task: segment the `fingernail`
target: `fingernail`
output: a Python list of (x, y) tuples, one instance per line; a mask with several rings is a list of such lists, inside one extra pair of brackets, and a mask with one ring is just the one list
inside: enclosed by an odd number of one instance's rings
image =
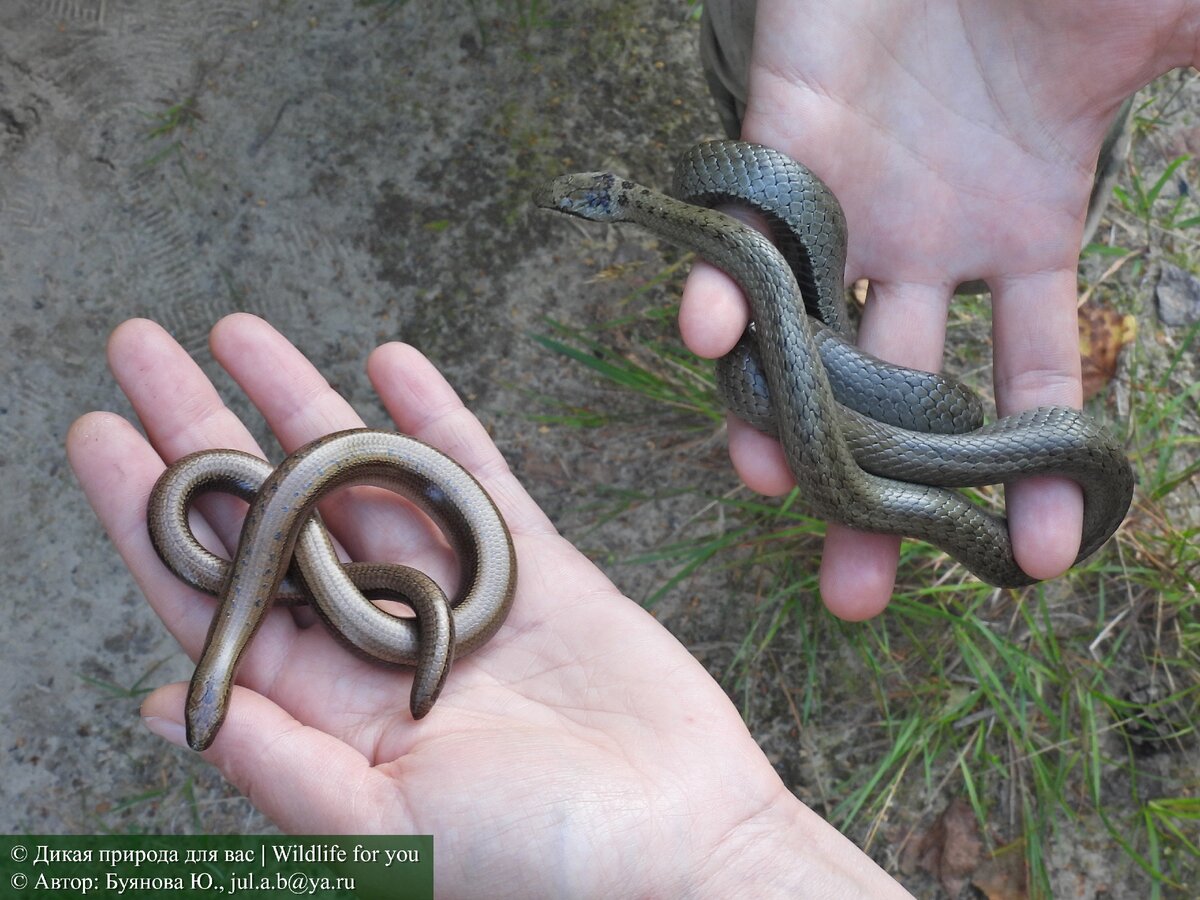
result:
[(152, 732), (178, 747), (187, 747), (186, 733), (185, 726), (181, 723), (163, 717), (153, 716), (143, 716), (142, 720), (144, 725)]

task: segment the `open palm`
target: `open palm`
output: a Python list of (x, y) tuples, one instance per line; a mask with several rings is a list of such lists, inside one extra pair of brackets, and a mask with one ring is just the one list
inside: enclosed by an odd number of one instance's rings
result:
[[(1197, 17), (1194, 4), (1176, 0), (1023, 0), (1004, 2), (759, 0), (742, 137), (786, 152), (816, 172), (839, 196), (849, 223), (847, 279), (870, 278), (872, 289), (858, 337), (862, 348), (891, 361), (933, 371), (940, 367), (948, 304), (957, 283), (985, 278), (994, 300), (994, 381), (998, 412), (1004, 416), (1042, 405), (1079, 406), (1082, 400), (1075, 303), (1078, 254), (1099, 145), (1121, 101), (1160, 73), (1194, 62)], [(1036, 578), (1054, 577), (1071, 564), (1078, 550), (1082, 506), (1077, 486), (1062, 480), (1032, 479), (1011, 487), (1008, 497), (1016, 558)], [(834, 613), (857, 620), (879, 613), (891, 595), (899, 540), (830, 526), (822, 565), (822, 595)], [(734, 344), (745, 326), (747, 307), (730, 281), (710, 268), (698, 266), (685, 291), (680, 327), (689, 346), (704, 357), (720, 356)], [(755, 490), (777, 495), (792, 485), (777, 444), (737, 422), (731, 422), (731, 455), (742, 479)]]
[[(417, 723), (407, 713), (408, 673), (367, 663), (347, 652), (320, 627), (304, 628), (283, 608), (272, 612), (247, 653), (224, 726), (205, 756), (284, 830), (315, 833), (432, 833), (437, 841), (437, 883), (455, 896), (679, 895), (706, 888), (717, 892), (734, 877), (808, 885), (816, 896), (904, 894), (886, 875), (788, 792), (753, 741), (726, 695), (679, 643), (560, 536), (515, 479), (483, 429), (432, 366), (411, 347), (390, 343), (372, 354), (367, 369), (398, 428), (447, 452), (474, 473), (494, 499), (512, 530), (519, 568), (516, 598), (506, 624), (486, 646), (456, 663), (434, 712)], [(204, 640), (215, 602), (182, 586), (157, 560), (145, 527), (145, 498), (166, 462), (196, 449), (227, 447), (260, 452), (192, 359), (156, 324), (136, 319), (117, 328), (109, 344), (110, 366), (145, 427), (149, 443), (124, 418), (91, 412), (74, 423), (68, 439), (69, 458), (91, 502), (156, 612), (194, 659)], [(215, 326), (212, 351), (256, 405), (288, 451), (326, 433), (363, 424), (297, 349), (260, 319), (237, 314)], [(456, 565), (441, 535), (403, 500), (376, 488), (350, 488), (321, 502), (322, 517), (352, 558), (414, 564), (453, 591)], [(184, 684), (156, 690), (142, 706), (150, 728), (182, 745)], [(201, 507), (210, 543), (233, 547), (244, 505), (208, 496)]]

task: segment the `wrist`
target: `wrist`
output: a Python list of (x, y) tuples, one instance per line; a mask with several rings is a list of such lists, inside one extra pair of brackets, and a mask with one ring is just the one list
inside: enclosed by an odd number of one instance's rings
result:
[(911, 895), (857, 846), (781, 787), (775, 802), (725, 835), (719, 844), (697, 865), (688, 895), (694, 897), (751, 896), (765, 898), (804, 898), (808, 900), (867, 898), (872, 900), (911, 899)]

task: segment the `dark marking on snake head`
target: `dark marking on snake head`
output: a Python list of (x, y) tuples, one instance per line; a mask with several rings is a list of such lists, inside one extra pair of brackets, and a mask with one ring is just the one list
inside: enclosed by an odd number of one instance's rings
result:
[(620, 204), (614, 189), (618, 179), (612, 173), (582, 173), (562, 176), (543, 185), (535, 192), (534, 201), (538, 206), (595, 221), (612, 221), (620, 215)]

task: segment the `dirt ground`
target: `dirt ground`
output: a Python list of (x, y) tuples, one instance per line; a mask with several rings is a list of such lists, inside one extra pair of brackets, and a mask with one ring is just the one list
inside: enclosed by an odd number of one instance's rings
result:
[[(9, 625), (0, 636), (6, 755), (0, 826), (7, 831), (258, 830), (268, 825), (197, 758), (171, 750), (143, 730), (136, 715), (139, 687), (188, 677), (189, 663), (148, 608), (89, 510), (61, 451), (68, 423), (87, 409), (129, 410), (105, 368), (104, 342), (112, 326), (133, 315), (163, 322), (218, 380), (230, 402), (272, 447), (258, 417), (207, 355), (206, 334), (218, 317), (240, 308), (264, 316), (296, 343), (372, 423), (387, 424), (363, 370), (369, 349), (394, 338), (414, 343), (436, 362), (494, 433), (511, 465), (568, 534), (586, 527), (595, 484), (629, 487), (685, 478), (683, 459), (633, 458), (607, 436), (540, 427), (529, 416), (545, 398), (595, 391), (577, 367), (530, 340), (548, 314), (581, 326), (610, 316), (614, 295), (581, 289), (595, 271), (582, 260), (571, 226), (530, 206), (532, 185), (569, 167), (618, 166), (664, 180), (679, 148), (718, 129), (696, 62), (696, 23), (679, 0), (569, 4), (394, 4), (100, 0), (0, 3), (0, 262), (8, 315), (0, 358), (6, 387), (0, 417), (7, 482), (0, 533), (7, 555)], [(588, 534), (595, 555), (619, 559), (653, 543), (683, 511), (666, 502), (619, 526)], [(652, 261), (653, 242), (639, 235), (595, 234), (607, 253)], [(646, 594), (653, 574), (635, 569), (622, 583), (633, 597)], [(722, 471), (720, 442), (712, 442), (711, 468)]]
[[(557, 397), (621, 406), (577, 366), (532, 341), (548, 316), (583, 328), (619, 315), (630, 286), (593, 283), (597, 269), (617, 266), (650, 277), (679, 256), (634, 230), (588, 229), (531, 210), (527, 197), (539, 179), (568, 170), (611, 168), (663, 185), (679, 150), (720, 130), (698, 67), (693, 6), (684, 0), (597, 0), (539, 3), (456, 0), (440, 4), (202, 0), (0, 0), (0, 279), (8, 317), (0, 336), (0, 431), (7, 488), (0, 500), (0, 542), (5, 548), (7, 627), (0, 632), (0, 682), (5, 720), (0, 825), (5, 832), (251, 832), (271, 826), (194, 754), (172, 749), (141, 727), (137, 714), (141, 689), (189, 677), (191, 665), (149, 609), (91, 513), (65, 462), (62, 445), (69, 422), (91, 408), (130, 412), (104, 365), (104, 340), (113, 326), (132, 315), (158, 319), (189, 348), (268, 447), (260, 421), (207, 355), (206, 332), (222, 314), (243, 309), (262, 315), (293, 340), (372, 424), (387, 423), (363, 371), (367, 352), (383, 340), (404, 339), (431, 356), (493, 433), (511, 466), (567, 536), (585, 548), (633, 599), (645, 599), (670, 569), (625, 561), (668, 540), (708, 502), (693, 486), (702, 478), (708, 497), (733, 488), (720, 431), (684, 440), (643, 420), (611, 431), (544, 426), (530, 418)], [(752, 614), (753, 592), (714, 564), (670, 592), (654, 610), (720, 678), (726, 675)], [(755, 734), (801, 797), (820, 800), (811, 775), (840, 742), (854, 742), (854, 716), (800, 742), (782, 693), (750, 718)], [(1065, 830), (1062, 837), (1063, 896), (1094, 896), (1132, 876), (1108, 843)], [(624, 491), (637, 512), (597, 523), (595, 507)], [(797, 636), (781, 635), (774, 654), (790, 668), (805, 662)], [(879, 860), (894, 869), (896, 848), (880, 843)], [(933, 884), (917, 875), (912, 889), (933, 897)]]

